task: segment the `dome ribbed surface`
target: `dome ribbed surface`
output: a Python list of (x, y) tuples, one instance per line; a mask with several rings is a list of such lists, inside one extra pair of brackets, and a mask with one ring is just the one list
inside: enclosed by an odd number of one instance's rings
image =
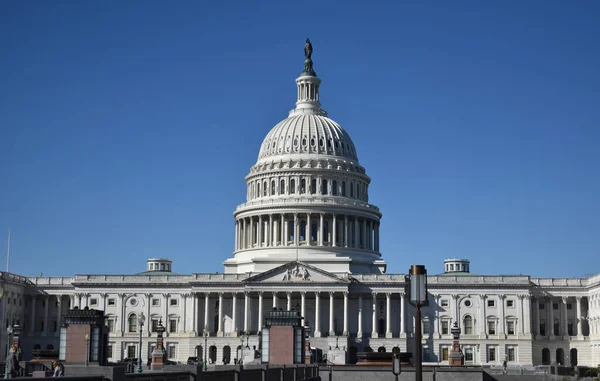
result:
[(312, 114), (303, 114), (289, 117), (278, 123), (267, 135), (262, 144), (258, 159), (272, 158), (294, 154), (307, 154), (333, 156), (351, 160), (358, 162), (355, 146), (350, 137), (342, 127), (334, 121), (325, 116)]

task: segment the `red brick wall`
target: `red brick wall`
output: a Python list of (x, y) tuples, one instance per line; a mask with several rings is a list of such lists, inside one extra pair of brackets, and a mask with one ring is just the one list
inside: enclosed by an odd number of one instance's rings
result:
[(71, 324), (67, 327), (66, 342), (66, 357), (65, 361), (68, 363), (84, 363), (86, 358), (86, 342), (85, 337), (86, 333), (91, 336), (91, 326), (84, 324)]
[(269, 364), (275, 364), (279, 365), (286, 364), (294, 364), (294, 328), (291, 326), (271, 326), (269, 332), (269, 353), (270, 359)]

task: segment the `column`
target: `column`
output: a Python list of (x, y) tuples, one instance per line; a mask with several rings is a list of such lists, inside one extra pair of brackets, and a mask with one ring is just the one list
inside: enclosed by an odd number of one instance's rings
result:
[(181, 294), (183, 303), (183, 313), (184, 311), (183, 318), (183, 332), (186, 332), (187, 326), (186, 324), (187, 320), (187, 294)]
[(301, 291), (301, 316), (303, 317), (307, 316), (305, 314), (305, 303), (306, 291)]
[(199, 296), (196, 292), (191, 294), (192, 299), (193, 311), (193, 317), (192, 322), (193, 326), (191, 331), (194, 336), (196, 335), (198, 331), (199, 319)]
[(532, 323), (531, 314), (531, 298), (529, 294), (525, 294), (524, 297), (524, 319), (525, 317), (524, 326), (524, 334), (529, 335), (531, 334), (531, 321)]
[(281, 246), (285, 246), (287, 245), (286, 226), (285, 222), (285, 218), (284, 214), (281, 214), (281, 224), (280, 228), (281, 230), (280, 234), (281, 234), (280, 240), (280, 244)]
[(375, 224), (375, 234), (374, 232), (375, 240), (374, 244), (375, 250), (375, 251), (379, 252), (379, 224), (378, 220)]
[(355, 222), (354, 225), (354, 236), (355, 240), (353, 248), (359, 248), (360, 241), (359, 224), (359, 219), (357, 216), (353, 218)]
[[(61, 327), (62, 323), (62, 299), (63, 295), (58, 295), (56, 296), (57, 300), (57, 308), (58, 312), (57, 317), (57, 329), (55, 333), (58, 337), (60, 334)], [(104, 296), (106, 294), (103, 294), (103, 298)]]
[(118, 296), (117, 303), (118, 301), (119, 309), (120, 313), (117, 319), (120, 319), (118, 326), (121, 334), (126, 331), (125, 330), (126, 312), (125, 302), (124, 304), (125, 294), (121, 292)]
[(307, 246), (310, 246), (311, 244), (311, 226), (310, 213), (307, 213), (306, 221), (305, 236)]
[(387, 292), (389, 293), (386, 293), (386, 338), (392, 338), (391, 323), (391, 293)]
[(275, 246), (275, 236), (274, 231), (275, 233), (274, 225), (275, 221), (273, 221), (273, 215), (271, 214), (269, 214), (269, 230), (268, 228), (269, 234), (267, 246)]
[(242, 222), (241, 241), (241, 246), (242, 248), (246, 248), (247, 247), (246, 242), (247, 242), (246, 235), (246, 218), (242, 218), (241, 220)]
[(286, 291), (287, 301), (287, 311), (290, 311), (292, 307), (291, 304), (291, 296), (292, 294), (289, 290), (287, 293)]
[(297, 246), (299, 245), (299, 224), (298, 215), (296, 212), (294, 215), (294, 220), (293, 224), (294, 228), (294, 245)]
[[(170, 294), (166, 293), (164, 293), (163, 296), (163, 302), (162, 300), (163, 306), (163, 314), (165, 322), (165, 326), (168, 322), (168, 303)], [(147, 318), (147, 319), (150, 324), (148, 325), (151, 325), (151, 320), (149, 315)], [(167, 331), (164, 332), (167, 333)]]
[(330, 292), (329, 295), (330, 295), (329, 316), (329, 336), (333, 336), (337, 334), (336, 333), (334, 329), (334, 292)]
[(486, 325), (486, 309), (487, 305), (486, 303), (487, 295), (485, 294), (480, 294), (479, 296), (481, 305), (480, 310), (481, 313), (479, 318), (480, 322), (478, 325), (479, 332), (480, 336), (480, 338), (487, 338)]
[(405, 333), (405, 323), (406, 319), (405, 308), (405, 301), (406, 295), (404, 292), (400, 293), (400, 311), (401, 309), (400, 316), (400, 333), (401, 337), (406, 334)]
[(234, 291), (234, 293), (232, 293), (232, 336), (234, 336), (237, 334), (238, 330), (236, 319), (237, 312), (236, 309), (237, 299), (237, 295)]
[(277, 292), (273, 292), (272, 295), (272, 305), (273, 309), (277, 309)]
[(498, 307), (499, 313), (498, 334), (502, 337), (500, 338), (505, 338), (505, 301), (506, 295), (502, 294), (500, 295), (499, 296), (499, 303), (500, 305)]
[(248, 332), (248, 321), (249, 303), (249, 292), (245, 292), (244, 295), (244, 317), (243, 328), (245, 333), (247, 334)]
[[(36, 296), (32, 296), (32, 312), (30, 324), (30, 331), (32, 334), (35, 333), (35, 330), (36, 326), (35, 324), (36, 320), (36, 306), (37, 298)], [(6, 303), (4, 306), (5, 310), (6, 308)]]
[(349, 332), (348, 331), (348, 292), (344, 292), (344, 307), (343, 330), (343, 334), (344, 336), (348, 336)]
[(314, 337), (321, 337), (320, 326), (320, 313), (319, 309), (320, 303), (320, 294), (319, 292), (315, 292), (315, 320)]
[(209, 303), (210, 305), (209, 293), (205, 293), (204, 296), (205, 296), (205, 300), (204, 319), (204, 330), (208, 331), (209, 329), (209, 324), (208, 326), (209, 318)]
[(567, 297), (563, 297), (561, 298), (562, 304), (562, 315), (561, 319), (562, 321), (562, 330), (561, 334), (564, 336), (568, 336), (569, 334), (568, 329), (567, 308), (567, 302), (568, 298)]
[(344, 231), (345, 229), (344, 238), (344, 247), (348, 248), (348, 242), (349, 242), (348, 238), (349, 234), (348, 215), (344, 215)]
[(219, 298), (218, 317), (218, 327), (217, 336), (223, 337), (223, 314), (222, 316), (223, 310), (223, 292), (219, 293)]
[(526, 333), (525, 332), (524, 330), (526, 322), (525, 323), (524, 314), (523, 301), (525, 295), (518, 295), (517, 307), (517, 311), (519, 322), (520, 323), (518, 327), (515, 327), (516, 331), (522, 334)]
[(357, 326), (358, 324), (357, 331), (357, 338), (362, 338), (363, 334), (362, 329), (362, 317), (363, 301), (363, 297), (361, 293), (358, 298), (358, 321)]
[(581, 301), (582, 297), (580, 296), (576, 296), (576, 335), (579, 337), (583, 336), (582, 335), (581, 322)]
[(540, 333), (539, 326), (540, 328), (539, 307), (539, 299), (537, 298), (534, 299), (532, 296), (532, 309), (534, 321), (533, 324), (533, 334), (535, 335), (539, 335)]
[(50, 299), (48, 294), (45, 299), (44, 321), (44, 328), (42, 332), (42, 336), (47, 336), (49, 329), (48, 330), (49, 324), (48, 325), (49, 315), (49, 309)]
[[(366, 249), (367, 249), (368, 244), (367, 243), (367, 223), (366, 218), (363, 218), (362, 229), (362, 238), (363, 248)], [(360, 248), (360, 245), (359, 246)]]
[(337, 215), (333, 214), (333, 220), (332, 229), (333, 227), (332, 236), (332, 246), (335, 247), (337, 246), (337, 229), (336, 216)]
[(323, 246), (324, 224), (324, 216), (322, 212), (320, 215), (319, 234), (319, 246)]
[(259, 291), (258, 294), (259, 297), (258, 302), (258, 317), (257, 328), (258, 332), (262, 332), (263, 316), (263, 291)]
[(263, 239), (262, 240), (263, 237), (262, 232), (263, 228), (262, 215), (259, 215), (258, 217), (257, 232), (257, 247), (262, 247)]
[(236, 220), (235, 223), (235, 230), (234, 251), (237, 251), (238, 249), (238, 236), (239, 232), (238, 229), (238, 220)]
[(373, 292), (372, 295), (372, 330), (371, 337), (374, 338), (378, 338), (377, 329), (377, 319), (376, 315), (377, 299), (377, 293)]
[(554, 332), (554, 326), (553, 307), (553, 302), (552, 298), (548, 298), (549, 309), (548, 307), (549, 313), (548, 311), (549, 316), (547, 325), (549, 334), (549, 336), (553, 336), (557, 333)]

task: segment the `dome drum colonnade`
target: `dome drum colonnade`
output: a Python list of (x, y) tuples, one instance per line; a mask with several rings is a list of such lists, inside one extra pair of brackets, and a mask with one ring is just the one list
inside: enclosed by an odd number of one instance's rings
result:
[(328, 118), (319, 101), (320, 80), (312, 69), (312, 62), (308, 56), (304, 71), (296, 81), (298, 89), (296, 107), (268, 133), (262, 144), (257, 161), (246, 178), (247, 190), (247, 202), (238, 206), (235, 212), (235, 234), (234, 257), (224, 262), (226, 273), (241, 273), (266, 271), (294, 258), (309, 264), (322, 264), (329, 261), (331, 265), (325, 268), (332, 273), (385, 272), (385, 263), (381, 258), (379, 246), (379, 228), (381, 213), (377, 207), (368, 203), (368, 187), (371, 181), (363, 167), (359, 164), (355, 146), (350, 137), (340, 125)]

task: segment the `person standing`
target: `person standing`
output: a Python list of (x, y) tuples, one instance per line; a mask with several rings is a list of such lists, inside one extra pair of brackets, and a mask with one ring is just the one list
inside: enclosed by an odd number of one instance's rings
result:
[(17, 356), (17, 348), (14, 344), (10, 349), (6, 359), (5, 371), (7, 375), (7, 378), (12, 378), (19, 377), (21, 368)]
[(54, 372), (53, 377), (57, 377), (64, 376), (64, 366), (60, 361), (56, 360), (53, 363), (54, 368)]

